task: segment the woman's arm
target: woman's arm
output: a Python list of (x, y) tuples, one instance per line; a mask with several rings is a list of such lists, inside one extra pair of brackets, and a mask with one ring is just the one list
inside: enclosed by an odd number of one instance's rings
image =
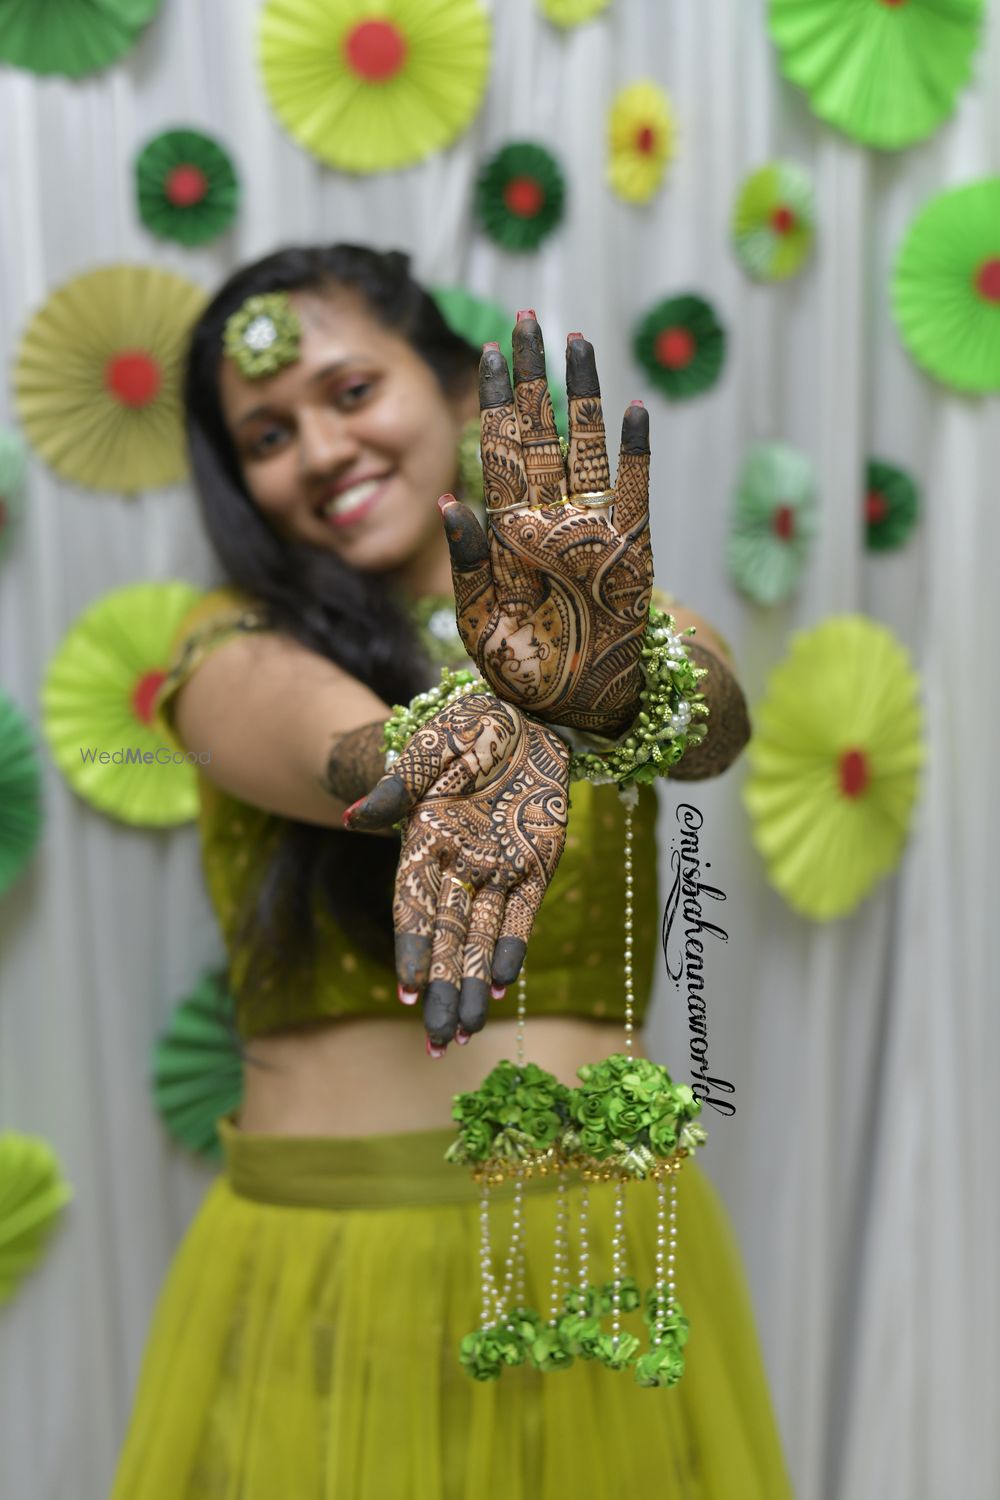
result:
[(384, 772), (382, 729), (391, 712), (378, 696), (334, 663), (280, 633), (266, 632), (236, 636), (209, 654), (177, 694), (173, 722), (186, 749), (211, 753), (203, 772), (227, 793), (265, 810), (302, 821), (341, 827), (345, 808), (372, 789)]
[(708, 732), (702, 744), (688, 749), (679, 763), (670, 768), (670, 780), (692, 781), (707, 779), (720, 775), (737, 759), (750, 738), (751, 726), (745, 698), (735, 675), (734, 665), (727, 647), (708, 622), (686, 606), (670, 603), (669, 610), (679, 631), (693, 625), (697, 632), (695, 638), (686, 637), (686, 648), (693, 665), (707, 669), (708, 675), (700, 680), (699, 685), (710, 711), (706, 724)]

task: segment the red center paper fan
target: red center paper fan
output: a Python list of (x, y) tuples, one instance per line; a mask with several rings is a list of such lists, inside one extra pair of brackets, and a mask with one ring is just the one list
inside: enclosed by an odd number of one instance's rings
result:
[(344, 42), (344, 54), (349, 67), (360, 78), (370, 82), (381, 81), (394, 77), (404, 66), (408, 49), (406, 37), (400, 28), (385, 20), (367, 20), (357, 24), (347, 35)]

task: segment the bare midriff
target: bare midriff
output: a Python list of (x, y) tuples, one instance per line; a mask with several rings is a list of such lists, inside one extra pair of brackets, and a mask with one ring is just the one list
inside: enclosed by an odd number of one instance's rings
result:
[[(455, 1093), (476, 1089), (498, 1060), (516, 1058), (515, 989), (513, 985), (504, 1001), (494, 1003), (494, 1012), (485, 1029), (464, 1046), (452, 1043), (439, 1061), (426, 1056), (419, 1012), (408, 1018), (368, 1017), (326, 1021), (249, 1040), (246, 1044), (245, 1090), (237, 1125), (248, 1133), (319, 1136), (375, 1135), (446, 1127), (451, 1124), (451, 1103)], [(622, 1022), (594, 1021), (573, 1017), (530, 1017), (526, 1030), (526, 1057), (571, 1086), (581, 1065), (625, 1049)], [(495, 1010), (510, 1005), (512, 1016), (500, 1019)], [(635, 1037), (634, 1054), (645, 1057), (640, 1038)]]

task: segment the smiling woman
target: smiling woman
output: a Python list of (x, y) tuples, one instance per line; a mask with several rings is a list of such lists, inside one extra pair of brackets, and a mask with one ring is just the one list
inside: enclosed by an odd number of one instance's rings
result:
[[(641, 1490), (702, 1500), (783, 1500), (788, 1492), (741, 1272), (720, 1205), (693, 1164), (679, 1187), (678, 1287), (696, 1332), (682, 1388), (658, 1397), (583, 1360), (554, 1378), (526, 1366), (498, 1384), (474, 1384), (457, 1367), (458, 1342), (475, 1320), (479, 1214), (476, 1186), (444, 1161), (451, 1100), (515, 1050), (518, 1024), (503, 996), (530, 945), (530, 1054), (563, 1081), (615, 1048), (624, 1018), (620, 869), (626, 817), (614, 786), (574, 785), (570, 812), (564, 711), (597, 730), (631, 720), (652, 570), (648, 536), (648, 422), (639, 402), (626, 412), (617, 490), (611, 490), (594, 350), (577, 334), (568, 349), (570, 460), (560, 463), (538, 322), (523, 313), (515, 331), (514, 378), (451, 332), (401, 255), (340, 246), (283, 252), (236, 274), (207, 309), (194, 334), (185, 389), (189, 440), (206, 526), (230, 584), (200, 603), (178, 633), (176, 665), (157, 698), (160, 727), (179, 745), (211, 746), (211, 765), (199, 769), (204, 870), (227, 943), (247, 1077), (241, 1110), (219, 1122), (227, 1163), (181, 1247), (161, 1297), (112, 1500), (390, 1496), (438, 1500), (562, 1491), (609, 1500)], [(471, 696), (440, 707), (386, 774), (382, 735), (391, 708), (430, 686), (435, 676), (416, 621), (430, 605), (453, 622), (450, 661), (459, 666), (473, 648), (487, 682)], [(642, 786), (635, 820), (632, 972), (638, 1022), (651, 989), (658, 916), (654, 789)], [(296, 336), (281, 358), (254, 372), (223, 351), (228, 321), (258, 298), (274, 298)], [(486, 498), (496, 507), (500, 472), (514, 499), (488, 518), (454, 503), (462, 428), (481, 405)], [(557, 1202), (542, 1183), (526, 1271), (528, 1296), (538, 1298)], [(564, 560), (578, 543), (584, 576), (615, 577), (619, 590), (581, 590), (576, 617), (547, 603), (580, 581)], [(657, 1249), (639, 1223), (627, 1233), (630, 1268), (650, 1283)], [(730, 668), (709, 649), (710, 678), (743, 702)], [(606, 656), (568, 631), (573, 618), (602, 628)], [(606, 1257), (611, 1233), (595, 1204), (591, 1254)], [(616, 502), (587, 511), (562, 497), (607, 494)], [(427, 1062), (412, 1006), (422, 992)], [(545, 525), (528, 502), (544, 482)], [(406, 804), (403, 848), (390, 826)], [(518, 690), (537, 697), (537, 714), (517, 701)], [(606, 1418), (579, 1428), (585, 1409)], [(727, 756), (743, 748), (738, 723)]]

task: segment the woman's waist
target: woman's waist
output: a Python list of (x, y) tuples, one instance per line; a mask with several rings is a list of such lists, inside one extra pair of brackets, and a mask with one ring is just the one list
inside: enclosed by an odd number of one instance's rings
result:
[[(495, 1002), (489, 1022), (466, 1046), (451, 1045), (439, 1061), (426, 1056), (420, 1016), (354, 1018), (305, 1026), (256, 1038), (246, 1044), (244, 1097), (237, 1121), (240, 1132), (351, 1137), (448, 1128), (454, 1094), (476, 1089), (497, 1062), (516, 1056), (516, 1025), (513, 987), (504, 1001)], [(576, 1083), (576, 1069), (624, 1048), (622, 1023), (587, 1020), (574, 1016), (529, 1017), (525, 1038), (525, 1056), (569, 1085)], [(635, 1051), (643, 1056), (641, 1041), (636, 1037)], [(509, 1005), (508, 1017), (496, 1013)]]

